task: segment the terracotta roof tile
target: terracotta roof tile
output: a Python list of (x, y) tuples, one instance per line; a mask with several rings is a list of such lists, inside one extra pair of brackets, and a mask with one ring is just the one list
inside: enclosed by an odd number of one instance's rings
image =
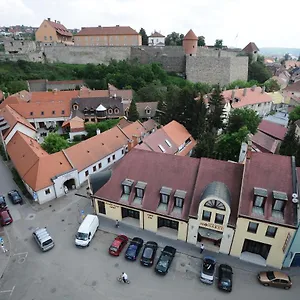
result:
[(129, 125), (123, 128), (122, 130), (129, 139), (131, 139), (135, 136), (136, 137), (140, 137), (146, 134), (146, 130), (143, 126), (139, 121), (135, 121), (137, 122), (132, 123)]
[[(243, 94), (245, 89), (236, 89), (234, 93), (234, 99), (232, 99), (232, 91), (234, 90), (227, 90), (222, 92), (224, 98), (227, 103), (231, 100), (233, 100), (232, 105), (233, 108), (241, 108), (245, 106), (250, 105), (268, 102), (272, 102), (272, 100), (271, 96), (266, 93), (267, 92), (262, 93), (262, 88), (258, 87), (256, 87), (254, 91), (250, 88), (246, 88), (246, 93), (245, 97)], [(234, 100), (238, 98), (238, 103)]]
[(294, 92), (295, 92), (299, 93), (300, 91), (300, 81), (298, 81), (288, 86), (283, 90), (286, 91), (293, 93)]
[(117, 125), (122, 129), (131, 124), (133, 122), (128, 121), (128, 119), (124, 117), (122, 118), (121, 118)]
[(218, 181), (224, 183), (228, 187), (231, 197), (231, 213), (230, 217), (229, 222), (232, 226), (235, 226), (237, 218), (241, 185), (242, 183), (243, 169), (243, 165), (235, 163), (204, 158), (201, 158), (200, 166), (195, 184), (195, 188), (194, 192), (191, 206), (190, 211), (190, 216), (197, 217), (199, 205), (202, 193), (207, 185), (214, 181)]
[(7, 104), (4, 108), (0, 109), (0, 116), (2, 116), (6, 121), (9, 124), (10, 128), (6, 130), (3, 134), (3, 137), (6, 138), (17, 123), (19, 123), (34, 131), (36, 131), (36, 129), (23, 117), (17, 112), (9, 106)]
[(159, 124), (154, 120), (153, 119), (149, 119), (149, 120), (143, 122), (142, 124), (143, 126), (146, 130), (148, 132), (152, 131), (152, 130), (157, 128)]
[(275, 153), (278, 148), (279, 144), (279, 141), (275, 139), (260, 131), (259, 131), (252, 137), (252, 141), (254, 145), (258, 147), (258, 149), (264, 152), (266, 152)]
[(71, 37), (73, 36), (72, 34), (63, 24), (47, 20), (46, 20), (56, 31), (59, 34), (65, 36)]
[(160, 33), (156, 31), (155, 31), (148, 37), (166, 37)]
[(251, 53), (255, 51), (259, 51), (259, 49), (254, 42), (250, 42), (242, 51), (247, 53)]
[(70, 132), (80, 132), (85, 130), (85, 128), (84, 123), (85, 123), (83, 119), (77, 116), (75, 116), (75, 117), (69, 120), (65, 121), (62, 125), (62, 127), (67, 127), (67, 125), (70, 129)]
[(99, 27), (82, 27), (81, 32), (80, 30), (77, 34), (77, 36), (84, 36), (99, 35), (97, 36), (106, 35), (140, 35), (135, 30), (128, 26), (119, 26), (105, 27), (101, 27), (97, 26)]
[[(167, 212), (156, 212), (159, 214), (172, 216), (179, 219), (186, 220), (188, 219), (190, 205), (199, 164), (199, 159), (187, 157), (180, 157), (173, 155), (163, 154), (141, 150), (133, 149), (120, 161), (113, 171), (111, 179), (98, 191), (94, 195), (105, 198), (118, 203), (122, 194), (122, 182), (127, 178), (134, 180), (134, 186), (139, 180), (147, 183), (144, 197), (142, 203), (142, 209), (146, 211), (155, 212), (160, 202), (160, 191), (163, 185), (172, 189), (171, 196)], [(175, 216), (172, 212), (174, 205), (174, 194), (177, 189), (186, 191), (187, 193), (184, 202), (182, 213)], [(134, 195), (133, 190), (128, 201), (132, 203)]]
[[(281, 224), (294, 225), (293, 204), (291, 200), (293, 191), (292, 184), (292, 172), (291, 157), (265, 153), (255, 153), (253, 152), (250, 159), (246, 160), (244, 182), (242, 189), (241, 200), (239, 210), (239, 215), (242, 215), (261, 220), (266, 220)], [(282, 220), (273, 218), (272, 215), (272, 207), (274, 200), (272, 194), (273, 191), (283, 192), (287, 193), (288, 198)], [(264, 215), (254, 215), (252, 212), (254, 197), (254, 187), (266, 189), (268, 194), (264, 208)]]
[(120, 129), (116, 126), (111, 129), (93, 137), (79, 143), (65, 150), (67, 156), (72, 163), (79, 172), (88, 167), (92, 165), (101, 159), (111, 154), (117, 150), (127, 145), (128, 138), (124, 135)]
[(198, 38), (192, 30), (191, 28), (186, 35), (185, 34), (184, 40), (198, 40)]
[(287, 128), (283, 126), (266, 120), (262, 120), (258, 127), (258, 130), (276, 139), (281, 140), (283, 141), (288, 129)]

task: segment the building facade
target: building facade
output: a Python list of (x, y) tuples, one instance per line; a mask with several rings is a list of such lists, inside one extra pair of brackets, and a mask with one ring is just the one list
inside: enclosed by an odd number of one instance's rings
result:
[(160, 33), (156, 31), (154, 31), (148, 38), (148, 46), (162, 47), (165, 46), (165, 36)]

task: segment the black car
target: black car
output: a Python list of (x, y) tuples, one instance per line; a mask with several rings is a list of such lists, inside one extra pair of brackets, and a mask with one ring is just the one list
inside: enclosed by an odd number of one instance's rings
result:
[(17, 190), (13, 190), (9, 192), (8, 195), (8, 196), (11, 200), (13, 204), (15, 204), (22, 203), (23, 201), (23, 200), (21, 196)]
[(5, 199), (6, 198), (2, 195), (0, 195), (0, 209), (3, 208), (5, 208), (7, 205)]
[(125, 258), (129, 260), (135, 261), (143, 245), (143, 239), (142, 239), (138, 237), (134, 237), (130, 243), (125, 253)]
[(223, 264), (222, 263), (219, 267), (218, 272), (218, 288), (225, 291), (230, 292), (232, 291), (232, 273), (233, 275), (232, 269), (229, 265)]
[(157, 243), (152, 241), (149, 241), (145, 244), (140, 261), (142, 265), (147, 266), (152, 266), (155, 258), (158, 247), (158, 245)]
[(156, 273), (163, 275), (166, 275), (176, 253), (176, 249), (173, 247), (169, 246), (165, 246), (157, 262), (155, 269)]

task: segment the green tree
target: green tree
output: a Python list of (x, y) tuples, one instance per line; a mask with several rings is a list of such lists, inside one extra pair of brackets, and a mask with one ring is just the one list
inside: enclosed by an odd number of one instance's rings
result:
[(271, 73), (263, 63), (259, 61), (257, 61), (255, 62), (249, 63), (248, 68), (248, 80), (255, 80), (259, 82), (259, 83), (263, 83), (269, 79), (272, 75)]
[(214, 152), (216, 136), (214, 133), (207, 130), (204, 130), (199, 136), (195, 147), (193, 153), (193, 157), (201, 158), (202, 157), (214, 158)]
[(243, 141), (244, 143), (247, 139), (247, 136), (249, 132), (247, 126), (242, 126), (244, 127), (239, 128), (239, 130), (233, 133), (226, 133), (221, 135), (216, 143), (215, 148), (215, 158), (223, 160), (227, 160), (238, 161), (241, 145)]
[(85, 125), (85, 129), (87, 132), (87, 138), (89, 138), (96, 135), (97, 131), (99, 128), (101, 133), (106, 131), (117, 125), (119, 121), (119, 119), (109, 119), (111, 120), (107, 120), (96, 123), (86, 123)]
[(280, 90), (280, 86), (276, 80), (272, 78), (271, 78), (266, 81), (265, 81), (264, 85), (266, 89), (266, 92), (273, 92), (278, 91)]
[(292, 124), (293, 123), (298, 120), (300, 119), (300, 105), (296, 106), (289, 114), (289, 120)]
[(198, 39), (198, 46), (205, 46), (205, 37), (203, 36), (199, 36)]
[(133, 122), (138, 120), (139, 119), (139, 115), (137, 109), (136, 103), (134, 99), (131, 102), (128, 113), (128, 119), (129, 121), (133, 121)]
[(44, 140), (42, 144), (41, 145), (44, 150), (48, 153), (50, 154), (58, 152), (69, 147), (70, 146), (68, 142), (61, 136), (58, 134), (54, 133), (50, 133)]
[(148, 37), (144, 28), (141, 28), (139, 32), (140, 36), (141, 34), (142, 40), (142, 45), (148, 45)]
[(182, 46), (184, 36), (185, 35), (181, 34), (175, 32), (170, 33), (172, 34), (168, 34), (165, 40), (165, 45), (168, 46)]
[(201, 93), (200, 98), (200, 99), (196, 101), (194, 111), (192, 122), (192, 127), (190, 132), (194, 139), (198, 139), (200, 137), (198, 136), (202, 136), (206, 129), (206, 121), (207, 111), (207, 107), (204, 101), (203, 96)]
[(286, 61), (290, 59), (290, 56), (287, 52), (284, 56), (284, 61)]
[(248, 81), (238, 80), (236, 80), (232, 82), (226, 86), (226, 89), (229, 90), (235, 89), (236, 87), (243, 88), (248, 88), (259, 84), (258, 82), (254, 80)]
[(295, 124), (291, 124), (287, 133), (280, 147), (279, 153), (282, 155), (295, 156), (296, 158), (297, 166), (299, 166), (300, 160), (299, 162), (300, 155), (300, 151), (299, 138), (297, 138), (295, 131), (296, 130), (296, 126)]
[(236, 109), (232, 110), (229, 116), (227, 125), (226, 129), (226, 133), (232, 134), (233, 133), (238, 132), (241, 128), (245, 127), (253, 134), (257, 133), (257, 129), (261, 121), (260, 117), (254, 110), (245, 108), (243, 109)]
[(136, 94), (136, 102), (155, 102), (164, 101), (166, 97), (167, 89), (159, 83), (157, 84), (152, 83), (138, 90)]
[(218, 49), (222, 49), (223, 47), (223, 40), (221, 39), (216, 39), (214, 46), (214, 47)]

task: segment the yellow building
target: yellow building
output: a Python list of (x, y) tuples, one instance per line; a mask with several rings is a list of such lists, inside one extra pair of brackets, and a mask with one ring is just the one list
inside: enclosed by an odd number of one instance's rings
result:
[(54, 42), (59, 43), (72, 43), (73, 36), (71, 32), (62, 24), (58, 21), (56, 19), (53, 23), (49, 17), (48, 19), (43, 21), (39, 28), (37, 30), (35, 34), (36, 41), (42, 42), (46, 44), (50, 44)]
[(75, 46), (140, 46), (142, 43), (142, 39), (140, 34), (135, 31), (135, 30), (128, 26), (121, 26), (117, 25), (112, 27), (104, 27), (100, 26), (96, 27), (82, 27), (81, 31), (77, 33), (74, 40)]
[(241, 259), (263, 265), (281, 268), (284, 259), (295, 232), (297, 221), (297, 214), (295, 214), (297, 204), (292, 201), (292, 196), (296, 191), (296, 183), (297, 181), (295, 164), (291, 157), (282, 156), (270, 154), (252, 153), (250, 159), (246, 161), (239, 206), (238, 218), (233, 242), (230, 254), (241, 258)]

